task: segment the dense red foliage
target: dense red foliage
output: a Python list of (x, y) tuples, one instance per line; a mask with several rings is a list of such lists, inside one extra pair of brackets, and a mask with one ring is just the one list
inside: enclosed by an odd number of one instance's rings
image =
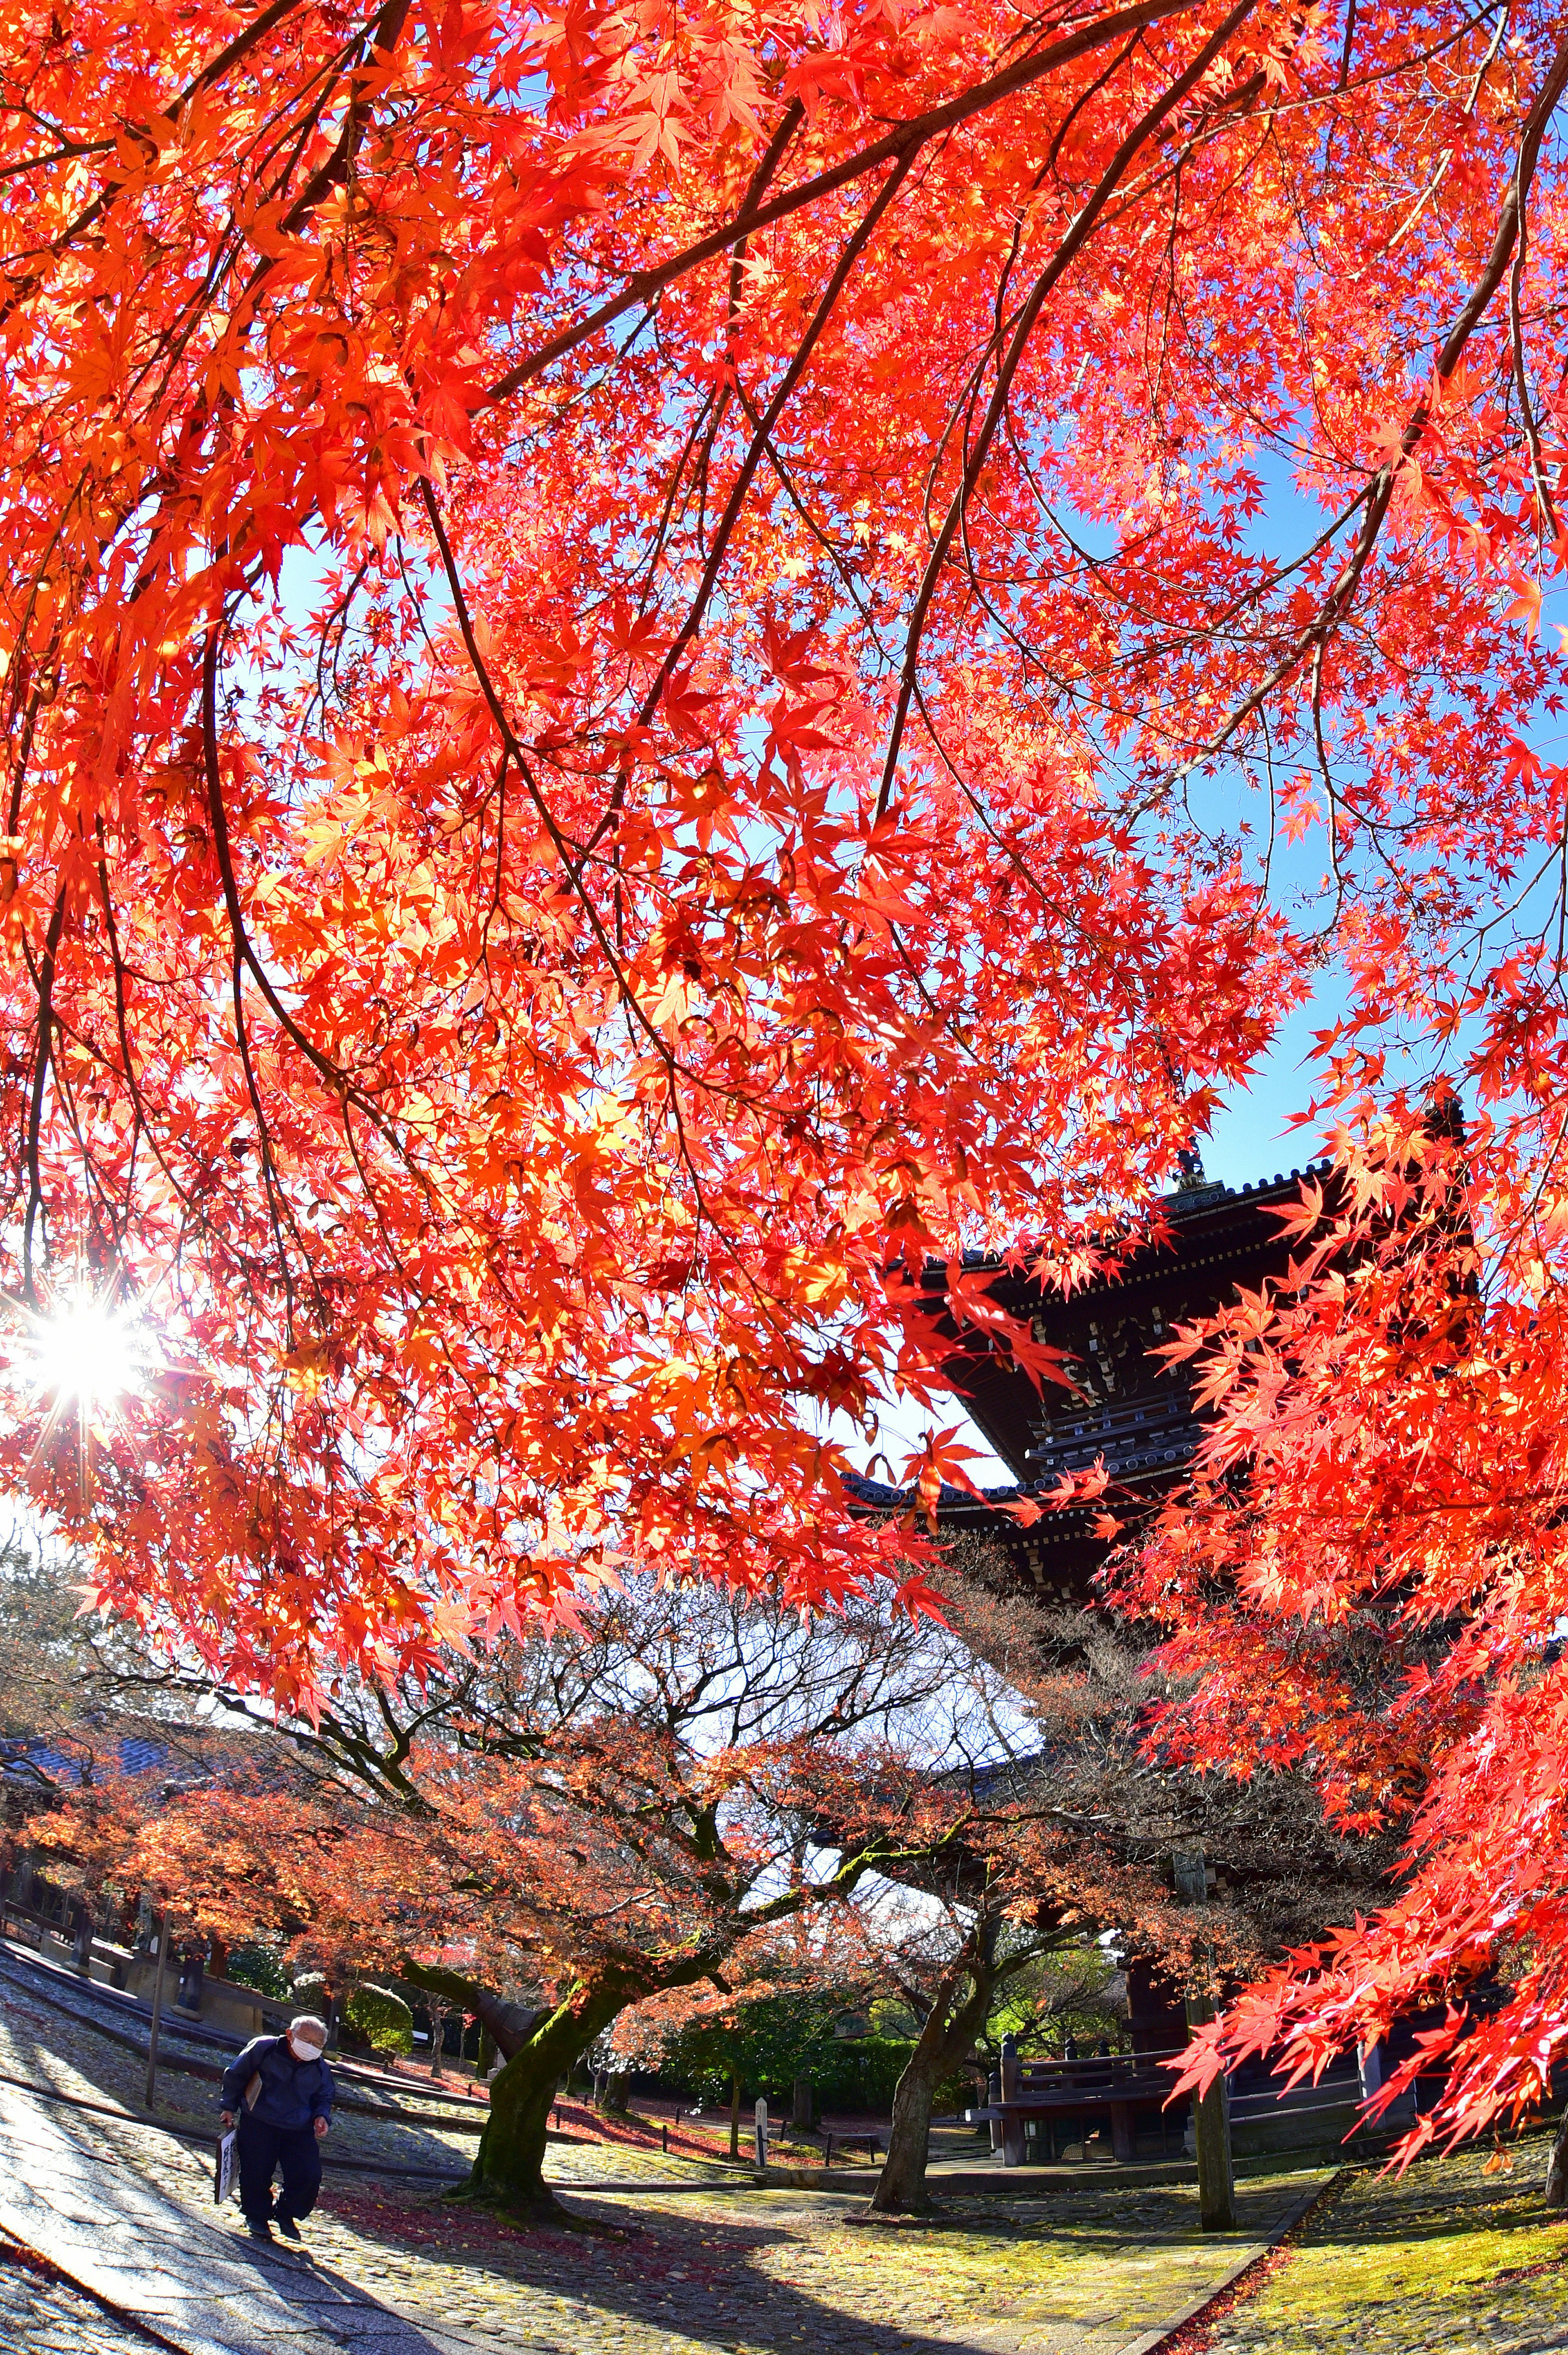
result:
[[(1403, 2147), (1515, 2118), (1546, 2098), (1568, 2029), (1568, 1830), (1561, 1788), (1568, 1712), (1559, 1637), (1568, 1609), (1568, 1532), (1562, 1499), (1565, 1359), (1552, 1240), (1563, 1218), (1526, 1110), (1477, 1131), (1468, 1158), (1451, 1121), (1381, 1124), (1348, 1164), (1351, 1185), (1276, 1298), (1246, 1298), (1213, 1321), (1203, 1381), (1220, 1411), (1189, 1494), (1176, 1501), (1123, 1591), (1176, 1625), (1166, 1665), (1198, 1679), (1194, 1693), (1161, 1713), (1157, 1740), (1171, 1754), (1234, 1774), (1293, 1765), (1316, 1774), (1329, 1816), (1354, 1827), (1407, 1827), (1411, 1878), (1403, 1896), (1371, 1922), (1349, 1924), (1247, 1991), (1200, 2040), (1191, 2073), (1273, 2047), (1305, 2075), (1347, 2042), (1370, 2046), (1413, 2008), (1432, 2014), (1407, 2064), (1389, 2076), (1372, 2107), (1380, 2115), (1420, 2073), (1446, 2083)], [(1536, 1197), (1504, 1211), (1510, 1178)], [(1321, 1208), (1320, 1196), (1303, 1202), (1303, 1228)]]
[[(0, 1103), (13, 1347), (5, 1464), (89, 1542), (105, 1595), (307, 1706), (341, 1662), (417, 1665), (434, 1637), (525, 1614), (624, 1553), (826, 1598), (893, 1563), (898, 1537), (851, 1519), (821, 1416), (927, 1374), (895, 1277), (928, 1252), (950, 1263), (955, 1309), (1032, 1362), (961, 1269), (966, 1244), (1012, 1244), (1070, 1273), (1112, 1213), (1147, 1206), (1182, 1145), (1327, 962), (1347, 975), (1348, 1014), (1327, 1052), (1373, 1257), (1232, 1325), (1224, 1426), (1191, 1528), (1173, 1529), (1149, 1578), (1225, 1666), (1196, 1721), (1206, 1756), (1319, 1760), (1330, 1800), (1367, 1818), (1420, 1803), (1409, 1907), (1343, 1952), (1326, 1992), (1269, 1995), (1317, 2041), (1508, 1952), (1522, 1991), (1508, 2022), (1470, 2045), (1461, 2122), (1531, 2091), (1568, 2022), (1560, 1897), (1562, 1678), (1545, 1648), (1568, 1600), (1561, 1495), (1568, 1044), (1561, 976), (1568, 774), (1550, 758), (1561, 664), (1538, 627), (1561, 556), (1561, 12), (1147, 0), (1125, 8), (584, 5), (278, 0), (251, 16), (212, 0), (0, 7), (0, 653), (5, 755)], [(1367, 1139), (1389, 1033), (1403, 1022), (1466, 1082), (1475, 1296), (1376, 1257), (1413, 1180), (1414, 1114)], [(84, 1288), (147, 1307), (167, 1369), (76, 1448), (39, 1395), (30, 1319)], [(920, 1474), (928, 1497), (955, 1449), (933, 1437)]]

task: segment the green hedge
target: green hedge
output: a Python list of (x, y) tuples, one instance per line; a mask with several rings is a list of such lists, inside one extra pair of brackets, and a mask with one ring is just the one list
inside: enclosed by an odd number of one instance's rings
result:
[(223, 1976), (230, 1982), (249, 1987), (273, 2000), (287, 2001), (292, 1992), (292, 1982), (276, 1949), (253, 1942), (233, 1946), (228, 1955)]
[[(808, 2070), (824, 2110), (884, 2113), (891, 2109), (895, 2086), (913, 2050), (912, 2040), (872, 2035), (862, 2038), (836, 2040)], [(971, 2072), (957, 2072), (940, 2082), (934, 2093), (936, 2114), (948, 2114), (974, 2102), (976, 2080)], [(788, 2089), (781, 2086), (776, 2092), (787, 2095)]]
[(353, 2037), (369, 2044), (374, 2051), (383, 2054), (410, 2055), (413, 2049), (413, 2025), (411, 2006), (393, 1990), (365, 1982), (350, 1996), (343, 2015), (344, 2025)]
[[(831, 2014), (764, 1999), (748, 2008), (738, 2022), (701, 2026), (671, 2042), (658, 2073), (666, 2089), (688, 2089), (717, 2106), (728, 2105), (732, 2067), (741, 2071), (744, 2104), (763, 2094), (775, 2116), (787, 2113), (797, 2074), (813, 2083), (818, 2112), (888, 2115), (898, 2081), (914, 2049), (911, 2038), (871, 2032), (848, 2039), (831, 2033)], [(934, 2094), (938, 2115), (948, 2115), (975, 2102), (976, 2082), (972, 2072), (958, 2071), (939, 2083)]]

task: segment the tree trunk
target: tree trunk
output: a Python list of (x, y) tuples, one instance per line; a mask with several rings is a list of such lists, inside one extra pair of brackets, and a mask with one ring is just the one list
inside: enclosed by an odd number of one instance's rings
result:
[(607, 2073), (602, 2109), (608, 2114), (624, 2115), (628, 2112), (631, 2072), (624, 2070), (612, 2070)]
[[(936, 2083), (967, 2053), (988, 2012), (995, 1987), (993, 1923), (969, 1942), (944, 1975), (909, 2060), (895, 2087), (888, 2156), (869, 2204), (871, 2213), (922, 2213), (932, 2205), (926, 2183), (930, 2126)], [(966, 1978), (970, 1990), (955, 2010), (955, 1999)]]
[(739, 2159), (741, 2097), (741, 2074), (738, 2070), (732, 2071), (729, 2155), (731, 2159)]
[(1556, 2208), (1568, 2207), (1568, 2112), (1564, 2112), (1554, 2139), (1546, 2180), (1544, 2195), (1546, 2205)]
[(566, 2217), (542, 2174), (549, 2119), (560, 2080), (581, 2051), (646, 1990), (618, 1974), (578, 1985), (556, 2009), (530, 2014), (502, 2003), (456, 1974), (410, 1962), (403, 1973), (410, 1984), (461, 2000), (487, 2024), (507, 2059), (490, 2085), (489, 2114), (467, 2183), (459, 2196), (493, 2202), (520, 2213)]
[(802, 2074), (794, 2078), (792, 2089), (791, 2127), (793, 2131), (809, 2133), (815, 2125), (815, 2089), (810, 2076)]
[(895, 2087), (888, 2155), (869, 2206), (877, 2212), (909, 2213), (924, 2211), (931, 2204), (926, 2184), (930, 2122), (940, 2066), (934, 2051), (923, 2051), (923, 2032)]

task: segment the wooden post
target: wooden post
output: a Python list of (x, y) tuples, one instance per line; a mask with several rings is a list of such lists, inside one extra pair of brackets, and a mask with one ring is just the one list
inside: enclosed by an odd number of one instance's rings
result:
[[(1227, 2083), (1223, 2075), (1216, 2078), (1203, 2095), (1193, 2099), (1194, 2140), (1199, 2179), (1200, 2223), (1203, 2231), (1228, 2232), (1236, 2230), (1233, 2166), (1231, 2144)], [(1207, 1907), (1209, 1870), (1201, 1846), (1175, 1850), (1172, 1859), (1174, 1884), (1178, 1898), (1196, 1907)], [(1189, 2028), (1209, 2024), (1215, 2016), (1212, 1986), (1214, 1966), (1212, 1944), (1205, 1940), (1200, 1950), (1200, 1980), (1189, 1995), (1186, 2009)]]
[(155, 2107), (160, 2029), (170, 1934), (168, 1916), (166, 1911), (162, 1919), (155, 1978), (144, 2091), (144, 2105), (149, 2111)]
[[(1206, 2232), (1233, 2232), (1236, 2228), (1233, 2167), (1231, 2144), (1227, 2082), (1222, 2074), (1215, 2078), (1202, 2096), (1193, 2098), (1194, 2137), (1199, 2178), (1200, 2227)], [(1212, 1998), (1206, 1990), (1197, 1990), (1188, 1998), (1187, 2014), (1189, 2024), (1194, 2028), (1209, 2023), (1216, 2015)]]
[[(1021, 2082), (1019, 2062), (1015, 2040), (1009, 2035), (1003, 2039), (1000, 2059), (1000, 2097), (1004, 2104), (1018, 2100)], [(1004, 2167), (1015, 2167), (1022, 2163), (1024, 2137), (1022, 2119), (1016, 2113), (1004, 2119), (1002, 2126), (1002, 2154)]]

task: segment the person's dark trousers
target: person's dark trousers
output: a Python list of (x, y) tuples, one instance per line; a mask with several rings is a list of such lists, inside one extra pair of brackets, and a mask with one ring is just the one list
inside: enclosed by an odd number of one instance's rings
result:
[(283, 2181), (276, 2213), (300, 2219), (309, 2216), (320, 2188), (322, 2168), (317, 2140), (312, 2125), (293, 2130), (272, 2127), (245, 2112), (239, 2120), (239, 2154), (241, 2211), (249, 2221), (268, 2219), (273, 2212), (272, 2185), (274, 2169), (281, 2167)]

